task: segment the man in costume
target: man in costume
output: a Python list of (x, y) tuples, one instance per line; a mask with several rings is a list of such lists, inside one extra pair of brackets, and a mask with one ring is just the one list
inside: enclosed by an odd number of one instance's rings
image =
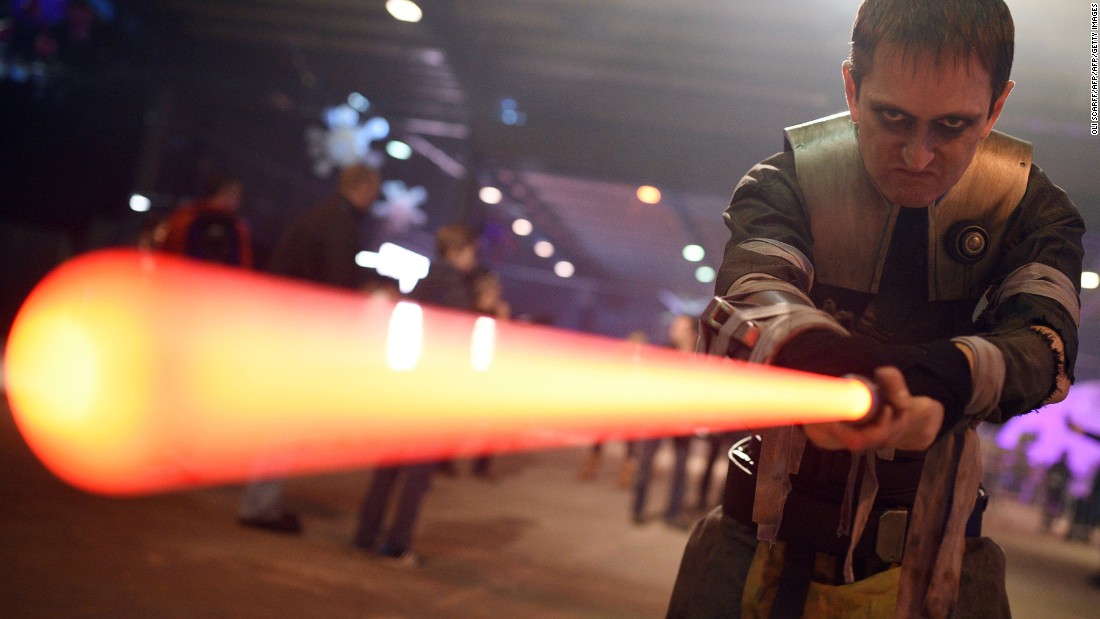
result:
[(862, 376), (875, 383), (881, 399), (880, 415), (863, 425), (840, 423), (770, 429), (742, 459), (753, 460), (751, 476), (731, 466), (723, 503), (697, 524), (687, 544), (668, 611), (669, 617), (1007, 617), (1003, 553), (981, 534), (980, 452), (974, 427), (983, 420), (1000, 421), (1064, 398), (1072, 380), (1077, 338), (1083, 222), (1072, 202), (1031, 161), (1030, 144), (992, 130), (1009, 96), (1014, 33), (1011, 15), (1002, 0), (865, 0), (853, 25), (851, 54), (841, 67), (849, 112), (786, 129), (785, 150), (755, 166), (738, 184), (724, 218), (731, 233), (711, 304), (703, 314), (701, 343), (710, 353), (826, 374)]

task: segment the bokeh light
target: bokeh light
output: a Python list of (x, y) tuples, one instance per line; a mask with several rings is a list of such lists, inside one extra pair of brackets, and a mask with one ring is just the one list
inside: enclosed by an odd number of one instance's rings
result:
[(479, 199), (483, 202), (490, 205), (494, 205), (498, 204), (502, 201), (503, 197), (501, 190), (493, 186), (484, 186), (479, 191)]
[(701, 266), (695, 270), (695, 278), (701, 283), (710, 283), (714, 281), (716, 276), (716, 272), (712, 267), (706, 266)]
[(519, 236), (529, 236), (533, 230), (533, 226), (530, 221), (521, 218), (515, 220), (512, 225), (512, 231)]
[(555, 249), (551, 242), (544, 240), (540, 240), (534, 244), (534, 251), (537, 256), (544, 258), (548, 258), (554, 255)]
[(397, 140), (390, 140), (386, 146), (386, 152), (393, 158), (399, 160), (408, 160), (412, 154), (412, 150), (410, 146), (404, 142)]
[(554, 266), (554, 273), (560, 277), (565, 278), (572, 277), (575, 271), (575, 268), (573, 264), (567, 261), (559, 261)]
[(700, 246), (696, 244), (689, 244), (684, 247), (682, 251), (682, 255), (684, 259), (690, 262), (699, 262), (705, 257), (705, 250)]
[(141, 194), (135, 193), (129, 198), (129, 207), (136, 212), (146, 212), (150, 210), (151, 206), (151, 200), (147, 197)]
[(638, 200), (646, 204), (656, 204), (660, 202), (662, 196), (660, 190), (655, 187), (647, 185), (639, 186), (636, 192)]
[(387, 10), (396, 20), (413, 23), (419, 22), (423, 16), (421, 8), (414, 2), (410, 0), (387, 0), (385, 6)]

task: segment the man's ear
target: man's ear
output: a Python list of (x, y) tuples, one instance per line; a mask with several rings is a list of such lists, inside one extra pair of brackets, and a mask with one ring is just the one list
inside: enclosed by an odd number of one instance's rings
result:
[(1002, 93), (994, 102), (992, 108), (992, 112), (983, 131), (982, 138), (985, 139), (992, 130), (1000, 115), (1007, 99), (1015, 84), (1010, 80), (1006, 82), (1005, 87)]
[(850, 60), (845, 60), (842, 64), (842, 74), (847, 102), (852, 122), (859, 123), (859, 107), (857, 97), (855, 80), (852, 74), (852, 65)]

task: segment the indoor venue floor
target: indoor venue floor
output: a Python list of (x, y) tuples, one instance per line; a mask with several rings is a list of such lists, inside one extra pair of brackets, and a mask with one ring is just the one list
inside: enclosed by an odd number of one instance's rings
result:
[[(599, 477), (583, 483), (577, 477), (589, 453), (585, 447), (497, 456), (491, 480), (471, 476), (469, 462), (459, 460), (457, 477), (438, 476), (424, 504), (414, 546), (426, 559), (419, 570), (394, 569), (349, 547), (357, 507), (370, 478), (369, 470), (290, 480), (284, 493), (289, 507), (303, 515), (304, 533), (300, 538), (241, 528), (234, 522), (241, 486), (208, 488), (126, 499), (98, 497), (68, 487), (45, 470), (25, 447), (5, 403), (0, 411), (0, 610), (3, 617), (130, 618), (425, 618), (634, 618), (663, 616), (687, 532), (666, 525), (659, 517), (639, 526), (629, 519), (630, 492), (617, 485), (618, 470), (624, 454), (621, 444), (608, 443)], [(1041, 533), (1034, 508), (994, 496), (986, 529), (1007, 551), (1010, 598), (1017, 618), (1096, 618), (1100, 593), (1088, 580), (1100, 570), (1099, 544), (1070, 543), (1055, 533)], [(656, 517), (667, 489), (668, 455), (661, 451), (650, 503)], [(693, 452), (689, 471), (694, 479), (702, 469), (701, 448)]]

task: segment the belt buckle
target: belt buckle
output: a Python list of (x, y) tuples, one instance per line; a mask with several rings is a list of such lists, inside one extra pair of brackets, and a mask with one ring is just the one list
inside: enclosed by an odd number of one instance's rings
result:
[(875, 551), (880, 560), (889, 564), (900, 563), (904, 550), (908, 513), (905, 509), (894, 509), (883, 512), (879, 517)]

